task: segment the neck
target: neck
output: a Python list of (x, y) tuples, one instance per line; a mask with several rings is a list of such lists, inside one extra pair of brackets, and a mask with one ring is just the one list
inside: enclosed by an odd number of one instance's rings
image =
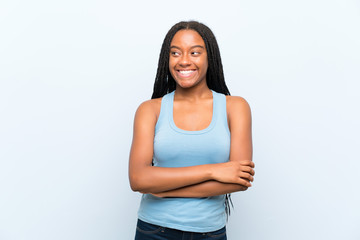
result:
[(212, 97), (212, 93), (210, 89), (209, 89), (207, 85), (203, 85), (205, 86), (200, 86), (192, 88), (182, 88), (178, 86), (177, 85), (175, 92), (175, 98), (180, 100), (180, 99), (192, 101), (196, 101), (202, 99)]

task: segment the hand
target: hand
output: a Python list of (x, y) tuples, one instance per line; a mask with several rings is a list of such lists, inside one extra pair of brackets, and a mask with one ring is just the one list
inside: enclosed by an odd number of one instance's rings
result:
[(251, 187), (251, 183), (249, 182), (252, 182), (254, 178), (253, 177), (255, 173), (254, 169), (254, 164), (252, 161), (248, 160), (242, 160), (240, 161), (231, 161), (224, 163), (214, 164), (214, 167), (212, 173), (213, 179), (220, 182), (227, 183), (233, 183), (242, 185), (247, 187)]

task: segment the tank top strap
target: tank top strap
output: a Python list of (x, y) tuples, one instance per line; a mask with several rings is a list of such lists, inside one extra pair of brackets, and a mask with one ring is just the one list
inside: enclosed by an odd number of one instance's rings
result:
[(174, 91), (171, 92), (163, 96), (161, 102), (161, 106), (159, 116), (155, 127), (155, 131), (157, 131), (160, 126), (168, 125), (168, 121), (169, 115), (172, 111), (170, 111), (171, 106), (171, 102), (174, 94)]
[(217, 117), (217, 124), (224, 126), (227, 130), (228, 128), (227, 114), (226, 103), (226, 96), (223, 94), (213, 91), (213, 101), (215, 109), (215, 110)]

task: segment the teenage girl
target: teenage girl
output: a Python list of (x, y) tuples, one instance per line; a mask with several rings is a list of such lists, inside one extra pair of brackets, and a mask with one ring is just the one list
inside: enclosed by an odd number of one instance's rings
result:
[(231, 96), (225, 83), (218, 44), (211, 30), (203, 24), (193, 21), (176, 23), (168, 32), (162, 45), (152, 99), (141, 104), (135, 114), (133, 140), (130, 154), (129, 169), (129, 177), (132, 190), (143, 193), (140, 206), (135, 239), (139, 240), (202, 239), (227, 239), (225, 226), (229, 207), (229, 193), (244, 191), (251, 186), (254, 174), (252, 157), (251, 116), (249, 104), (242, 98)]

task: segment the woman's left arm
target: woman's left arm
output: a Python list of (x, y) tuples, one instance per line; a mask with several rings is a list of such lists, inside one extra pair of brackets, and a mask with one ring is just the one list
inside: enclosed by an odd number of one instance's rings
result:
[[(249, 105), (246, 100), (240, 97), (227, 96), (227, 111), (228, 123), (231, 135), (230, 156), (230, 161), (238, 161), (243, 165), (251, 167), (250, 175), (254, 176), (254, 164), (252, 161), (252, 143), (251, 120), (251, 111)], [(153, 195), (160, 197), (206, 197), (247, 190), (247, 187), (237, 184), (231, 184), (214, 181), (205, 182), (177, 189), (161, 193), (155, 194)], [(253, 180), (252, 176), (250, 180)]]

